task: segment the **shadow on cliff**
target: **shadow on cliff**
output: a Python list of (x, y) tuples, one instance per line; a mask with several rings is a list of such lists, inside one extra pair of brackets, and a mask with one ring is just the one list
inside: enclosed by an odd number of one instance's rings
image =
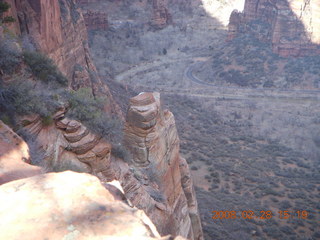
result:
[(287, 0), (281, 1), (262, 1), (257, 3), (253, 0), (250, 0), (245, 3), (244, 11), (241, 13), (234, 11), (230, 16), (229, 38), (231, 38), (242, 33), (250, 33), (260, 40), (272, 43), (273, 52), (285, 57), (291, 56), (295, 57), (316, 55), (320, 54), (319, 39), (319, 31), (317, 27), (317, 18), (316, 3), (310, 1), (295, 7), (293, 3), (290, 4)]

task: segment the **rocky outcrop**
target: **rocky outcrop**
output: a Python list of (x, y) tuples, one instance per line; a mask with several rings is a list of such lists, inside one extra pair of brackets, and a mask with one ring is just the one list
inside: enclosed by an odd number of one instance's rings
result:
[(162, 29), (163, 28), (170, 24), (172, 20), (171, 14), (169, 13), (168, 6), (168, 0), (153, 0), (153, 10), (151, 24), (154, 28), (158, 29)]
[(25, 141), (0, 120), (0, 185), (5, 183), (11, 181), (32, 176), (37, 175), (42, 173), (41, 168), (34, 166), (30, 165), (30, 159), (29, 150), (28, 146)]
[[(152, 217), (157, 217), (160, 210), (164, 210), (165, 206), (153, 200), (135, 177), (126, 164), (119, 159), (110, 159), (110, 145), (99, 140), (95, 145), (89, 144), (97, 138), (91, 134), (93, 138), (86, 138), (91, 133), (84, 126), (74, 120), (62, 119), (62, 113), (56, 115), (56, 127), (62, 129), (61, 133), (70, 144), (69, 148), (68, 161), (72, 161), (72, 154), (79, 156), (78, 160), (88, 164), (88, 171), (100, 177), (101, 183), (95, 176), (70, 172), (43, 174), (41, 168), (29, 165), (30, 157), (27, 144), (5, 124), (0, 121), (0, 215), (1, 219), (0, 234), (0, 239), (42, 239), (46, 238), (55, 239), (67, 239), (71, 238), (82, 239), (120, 238), (125, 239), (150, 239), (173, 240), (172, 236), (161, 237), (154, 225), (144, 212), (134, 207), (124, 194), (130, 197), (136, 206), (145, 206), (149, 203), (150, 209), (143, 209), (153, 213)], [(42, 127), (33, 127), (42, 125), (35, 123), (39, 118), (32, 116), (24, 120), (29, 122), (34, 134), (38, 131), (38, 136), (51, 131)], [(121, 180), (125, 192), (118, 181), (108, 182), (108, 179), (117, 179)], [(56, 149), (61, 149), (62, 145), (53, 145)], [(179, 236), (175, 240), (181, 240), (186, 239)], [(62, 138), (55, 143), (62, 143)], [(59, 156), (63, 158), (63, 153)]]
[[(50, 171), (55, 170), (53, 171), (71, 170), (85, 172), (98, 175), (109, 167), (110, 159), (111, 145), (105, 140), (102, 137), (92, 133), (82, 124), (78, 121), (66, 118), (65, 115), (66, 110), (62, 109), (53, 116), (54, 124), (48, 126), (44, 126), (40, 117), (35, 115), (36, 116), (21, 117), (20, 122), (24, 125), (24, 129), (30, 133), (42, 147), (45, 152), (44, 166)], [(113, 175), (109, 178), (112, 179)]]
[[(125, 143), (131, 154), (133, 162), (131, 166), (142, 183), (147, 182), (152, 188), (144, 187), (156, 202), (162, 203), (157, 205), (158, 211), (156, 218), (150, 210), (146, 212), (156, 225), (160, 233), (167, 234), (181, 235), (190, 239), (202, 239), (202, 232), (196, 200), (190, 173), (187, 167), (184, 159), (182, 159), (179, 153), (179, 140), (174, 119), (173, 114), (167, 110), (163, 111), (161, 108), (160, 97), (159, 93), (142, 93), (131, 99), (125, 129)], [(139, 208), (145, 209), (149, 204), (142, 206), (143, 203), (130, 199), (131, 201), (140, 203)]]
[[(35, 240), (50, 239), (149, 239), (160, 239), (160, 235), (159, 234), (150, 220), (142, 211), (135, 208), (131, 208), (124, 203), (115, 199), (112, 193), (105, 188), (96, 177), (88, 174), (81, 174), (68, 171), (61, 173), (51, 173), (15, 181), (5, 184), (0, 187), (0, 216), (1, 220), (0, 229), (0, 239), (31, 239)], [(161, 238), (164, 240), (174, 239), (169, 237)]]
[(103, 12), (96, 11), (92, 11), (88, 10), (89, 11), (83, 12), (83, 14), (84, 18), (87, 29), (92, 30), (100, 30), (105, 31), (108, 29), (108, 25), (107, 14)]
[(282, 56), (297, 56), (316, 55), (320, 54), (320, 31), (319, 27), (320, 21), (320, 2), (315, 0), (280, 1), (270, 0), (246, 0), (243, 13), (233, 11), (230, 17), (228, 40), (232, 39), (239, 34), (246, 33), (252, 33), (260, 40), (272, 43), (273, 51)]
[(125, 161), (111, 156), (112, 150), (110, 144), (98, 136), (91, 133), (87, 128), (77, 121), (66, 118), (63, 110), (54, 116), (55, 124), (48, 127), (40, 126), (40, 131), (36, 131), (37, 117), (33, 123), (29, 119), (26, 129), (32, 129), (37, 136), (37, 140), (41, 142), (46, 152), (46, 161), (51, 162), (53, 166), (62, 166), (62, 170), (71, 168), (93, 174), (99, 177), (102, 182), (109, 182), (117, 179), (121, 184), (126, 198), (134, 206), (144, 211), (154, 224), (162, 237), (169, 234), (175, 236), (180, 235), (189, 239), (203, 239), (200, 219), (193, 185), (187, 163), (179, 154), (179, 140), (172, 112), (161, 110), (160, 93), (143, 93), (131, 99), (126, 121), (124, 143), (128, 149), (130, 157)]

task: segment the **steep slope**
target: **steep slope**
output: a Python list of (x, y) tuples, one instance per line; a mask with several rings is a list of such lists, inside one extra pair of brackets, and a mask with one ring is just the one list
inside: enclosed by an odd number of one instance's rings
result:
[(10, 0), (6, 1), (11, 5), (11, 10), (10, 14), (17, 20), (13, 27), (15, 32), (24, 36), (24, 40), (25, 44), (34, 45), (37, 49), (50, 57), (57, 65), (60, 70), (68, 79), (70, 87), (75, 90), (85, 87), (90, 87), (95, 95), (105, 95), (109, 98), (110, 102), (107, 108), (114, 112), (120, 113), (116, 103), (114, 102), (107, 86), (101, 80), (97, 74), (96, 69), (92, 61), (88, 48), (87, 31), (83, 17), (74, 0), (47, 1), (33, 0), (19, 0), (17, 1)]

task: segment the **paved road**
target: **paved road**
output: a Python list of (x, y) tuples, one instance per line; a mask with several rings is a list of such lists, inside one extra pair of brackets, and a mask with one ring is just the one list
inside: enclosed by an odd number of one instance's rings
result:
[(277, 89), (271, 89), (251, 88), (244, 88), (229, 86), (217, 86), (214, 84), (204, 81), (193, 75), (193, 71), (196, 69), (197, 65), (198, 67), (204, 63), (202, 62), (197, 62), (188, 66), (185, 72), (185, 76), (191, 81), (198, 84), (205, 86), (209, 86), (214, 88), (218, 90), (218, 89), (222, 89), (226, 90), (227, 89), (240, 91), (243, 90), (250, 90), (260, 92), (264, 92), (266, 93), (271, 92), (276, 93), (274, 92), (285, 93), (293, 93), (320, 94), (320, 90), (302, 90), (304, 89), (299, 90), (295, 90)]
[(199, 78), (193, 74), (194, 70), (200, 67), (209, 57), (202, 57), (202, 59), (194, 57), (188, 57), (184, 59), (176, 58), (178, 59), (171, 59), (168, 61), (164, 61), (163, 59), (148, 63), (143, 63), (117, 75), (115, 79), (120, 82), (125, 81), (135, 75), (140, 74), (144, 72), (148, 72), (161, 66), (168, 63), (173, 64), (176, 62), (187, 61), (196, 61), (188, 66), (184, 71), (184, 75), (186, 79), (199, 86), (199, 89), (194, 89), (190, 90), (181, 88), (177, 89), (161, 89), (161, 92), (164, 92), (172, 94), (177, 93), (187, 95), (200, 97), (201, 95), (204, 97), (223, 97), (235, 99), (256, 98), (276, 98), (307, 99), (320, 100), (320, 90), (296, 90), (274, 89), (249, 88), (245, 88), (230, 86), (216, 86), (215, 84), (207, 82)]

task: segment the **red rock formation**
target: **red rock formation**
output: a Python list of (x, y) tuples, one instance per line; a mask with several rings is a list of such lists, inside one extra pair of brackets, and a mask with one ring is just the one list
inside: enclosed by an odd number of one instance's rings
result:
[(29, 118), (25, 127), (35, 135), (46, 151), (47, 161), (59, 166), (71, 165), (82, 171), (96, 175), (105, 183), (116, 179), (121, 183), (126, 197), (132, 205), (144, 211), (156, 226), (161, 235), (171, 234), (175, 236), (179, 235), (192, 239), (202, 239), (202, 232), (197, 203), (189, 170), (185, 161), (179, 154), (179, 141), (173, 115), (168, 111), (162, 111), (160, 104), (160, 95), (156, 93), (145, 93), (131, 99), (131, 105), (128, 112), (125, 134), (125, 143), (130, 151), (132, 158), (132, 162), (126, 163), (119, 159), (115, 159), (109, 154), (112, 150), (110, 145), (99, 137), (91, 133), (79, 122), (65, 118), (63, 110), (54, 116), (55, 124), (49, 127), (43, 127), (38, 117)]
[(69, 85), (76, 90), (82, 87), (87, 87), (92, 88), (94, 94), (102, 94), (108, 97), (110, 101), (107, 108), (111, 111), (120, 113), (118, 106), (113, 100), (108, 87), (101, 80), (98, 75), (90, 55), (88, 44), (87, 32), (84, 20), (81, 12), (74, 0), (62, 0), (58, 1), (42, 0), (6, 0), (12, 6), (12, 10), (11, 14), (18, 20), (18, 29), (20, 33), (26, 34), (39, 50), (48, 55), (56, 63), (59, 68), (67, 77), (69, 81)]
[[(28, 121), (23, 121), (25, 128), (33, 134), (46, 152), (46, 161), (54, 166), (61, 166), (67, 169), (72, 166), (82, 171), (96, 175), (104, 182), (118, 180), (123, 187), (125, 195), (133, 205), (144, 211), (156, 226), (161, 235), (171, 234), (175, 236), (181, 235), (190, 239), (203, 239), (199, 215), (189, 171), (184, 161), (179, 154), (179, 141), (172, 112), (161, 110), (159, 94), (146, 93), (133, 98), (128, 113), (126, 128), (126, 144), (129, 148), (134, 161), (129, 163), (111, 157), (111, 147), (109, 143), (89, 131), (79, 122), (64, 117), (65, 109), (53, 116), (54, 124), (45, 127), (37, 115), (25, 117)], [(74, 0), (51, 1), (47, 0), (7, 0), (15, 7), (19, 21), (19, 28), (22, 33), (26, 33), (36, 43), (38, 48), (49, 55), (69, 78), (70, 86), (75, 89), (82, 87), (91, 87), (94, 93), (107, 94), (112, 99), (107, 86), (103, 84), (99, 78), (93, 79), (88, 72), (95, 72), (95, 68), (91, 60), (88, 48), (84, 21), (82, 15), (76, 7)], [(115, 109), (115, 103), (110, 100), (110, 108)], [(161, 9), (164, 5), (156, 4), (157, 8)], [(84, 218), (89, 218), (84, 213)], [(52, 231), (57, 226), (53, 225)], [(50, 219), (43, 215), (44, 219)], [(92, 219), (96, 219), (95, 214)], [(61, 239), (60, 235), (56, 237)]]
[[(129, 239), (160, 240), (160, 236), (152, 223), (144, 213), (144, 212), (135, 208), (131, 208), (124, 203), (115, 199), (112, 193), (103, 187), (97, 178), (88, 174), (81, 174), (68, 171), (61, 173), (51, 173), (11, 182), (0, 186), (0, 216), (1, 220), (0, 229), (0, 239), (33, 239), (35, 240), (50, 239)], [(169, 236), (161, 240), (172, 239)]]
[(241, 33), (253, 33), (258, 39), (272, 43), (273, 51), (282, 56), (298, 56), (315, 55), (320, 54), (320, 31), (319, 27), (320, 21), (320, 2), (313, 0), (280, 1), (270, 0), (246, 0), (243, 13), (233, 12), (230, 17), (229, 28), (229, 40)]
[(158, 29), (161, 29), (169, 25), (172, 20), (171, 16), (168, 10), (168, 0), (153, 0), (153, 13), (151, 23), (152, 26)]
[[(160, 97), (159, 93), (143, 93), (131, 99), (127, 117), (127, 122), (125, 128), (125, 144), (130, 151), (133, 161), (131, 166), (142, 183), (147, 182), (152, 188), (145, 187), (147, 192), (157, 190), (151, 194), (156, 201), (162, 203), (158, 207), (158, 212), (156, 218), (151, 210), (146, 210), (147, 215), (151, 218), (157, 227), (160, 233), (165, 234), (181, 235), (190, 239), (202, 239), (202, 232), (196, 200), (192, 182), (189, 171), (184, 160), (179, 156), (179, 140), (172, 112), (161, 110)], [(151, 203), (138, 201), (134, 198), (129, 198), (133, 203), (136, 202), (139, 204), (138, 208), (145, 209)], [(128, 187), (123, 188), (128, 190)]]
[(6, 125), (0, 120), (0, 185), (5, 183), (11, 181), (36, 175), (43, 173), (40, 168), (35, 166), (30, 165), (30, 158), (28, 145), (14, 132)]
[[(169, 10), (169, 0), (154, 0), (150, 1), (144, 0), (139, 1), (135, 0), (130, 2), (122, 0), (114, 0), (109, 2), (115, 2), (119, 4), (110, 4), (110, 7), (115, 9), (120, 8), (128, 8), (135, 5), (143, 8), (148, 12), (152, 11), (153, 12), (146, 15), (149, 20), (149, 24), (155, 29), (161, 29), (167, 26), (171, 23), (172, 19)], [(96, 9), (97, 4), (91, 4), (93, 3), (97, 3), (99, 4), (103, 2), (102, 0), (77, 0), (80, 6), (84, 8), (84, 15), (85, 19), (87, 18), (86, 13), (87, 9), (91, 9), (95, 12), (96, 16), (90, 16), (91, 20), (85, 20), (88, 22), (88, 26), (92, 25), (94, 29), (96, 24), (101, 26), (105, 22), (102, 13), (97, 12), (97, 7)], [(178, 4), (186, 4), (184, 3), (175, 3)], [(100, 18), (99, 14), (102, 15)]]
[(87, 12), (83, 12), (83, 14), (85, 22), (87, 29), (94, 30), (102, 30), (104, 31), (108, 29), (108, 25), (107, 14), (103, 12), (93, 11), (88, 10)]

